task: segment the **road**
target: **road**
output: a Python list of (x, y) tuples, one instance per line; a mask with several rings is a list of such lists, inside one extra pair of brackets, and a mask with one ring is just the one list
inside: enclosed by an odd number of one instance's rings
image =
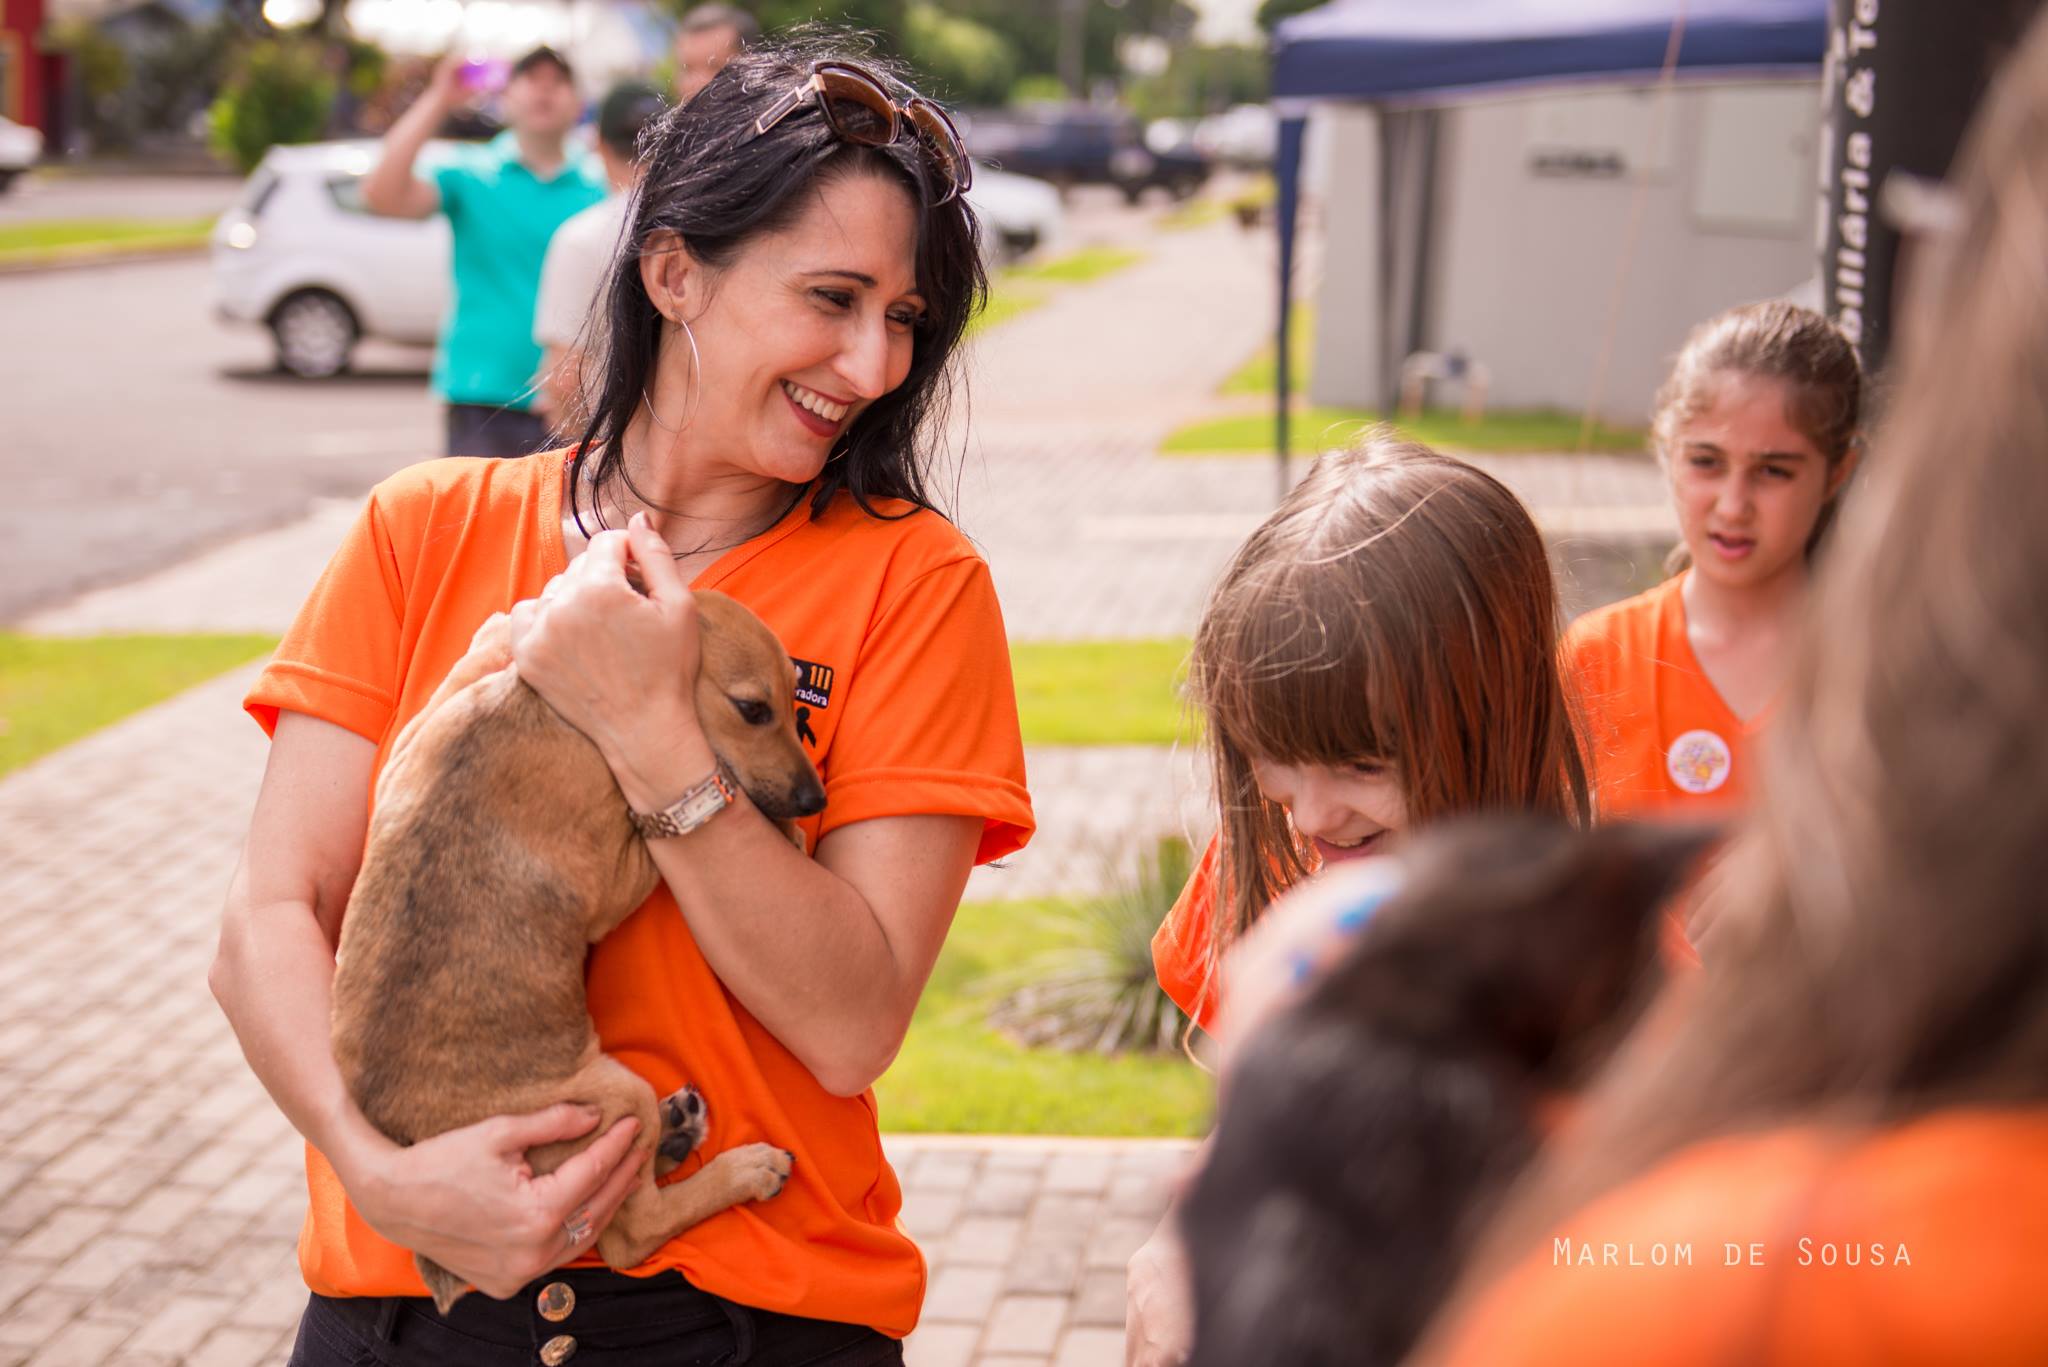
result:
[[(440, 409), (427, 392), (428, 353), (376, 343), (358, 347), (351, 374), (331, 381), (300, 382), (274, 372), (267, 333), (213, 319), (207, 262), (194, 257), (0, 276), (0, 545), (0, 625), (91, 588), (139, 577), (231, 538), (297, 519), (320, 497), (357, 498), (384, 475), (441, 451)], [(233, 192), (233, 181), (138, 177), (29, 181), (30, 201), (11, 195), (6, 214), (61, 199), (77, 214), (172, 216)], [(1091, 242), (1142, 240), (1165, 205), (1127, 210), (1111, 191), (1075, 193), (1057, 251)]]
[(298, 518), (321, 496), (357, 497), (385, 474), (440, 451), (440, 417), (426, 390), (427, 352), (365, 345), (357, 354), (355, 374), (336, 381), (301, 383), (273, 371), (267, 333), (218, 323), (212, 316), (207, 263), (195, 257), (0, 277), (0, 527), (0, 624), (89, 587), (139, 576), (229, 537)]

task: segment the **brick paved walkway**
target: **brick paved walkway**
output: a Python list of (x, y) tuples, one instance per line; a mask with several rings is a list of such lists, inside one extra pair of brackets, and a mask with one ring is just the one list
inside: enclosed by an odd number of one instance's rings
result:
[[(221, 903), (263, 763), (263, 739), (236, 707), (251, 668), (198, 687), (0, 781), (0, 1078), (11, 1103), (0, 1111), (0, 1366), (229, 1367), (280, 1361), (303, 1297), (291, 1254), (304, 1203), (298, 1143), (247, 1070), (203, 983)], [(1273, 475), (1266, 460), (1156, 458), (1158, 436), (1206, 404), (1215, 384), (1255, 346), (1268, 307), (1266, 246), (1225, 229), (1156, 237), (1145, 264), (1060, 298), (984, 338), (973, 381), (974, 432), (959, 479), (959, 520), (989, 556), (1016, 640), (1185, 635), (1224, 556), (1272, 503)], [(1183, 1143), (889, 1136), (907, 1190), (906, 1218), (934, 1268), (925, 1322), (909, 1346), (913, 1364), (1120, 1362), (1122, 1261), (1155, 1221)], [(1098, 885), (1111, 863), (1159, 833), (1202, 821), (1192, 757), (1136, 747), (1032, 751), (1029, 760), (1042, 833), (1010, 867), (977, 871), (970, 898), (1012, 897)], [(38, 631), (278, 629), (290, 618), (353, 510), (336, 503), (292, 527), (229, 546), (142, 584), (96, 594), (20, 625)], [(1522, 457), (1493, 462), (1560, 535), (1637, 531), (1657, 492), (1640, 463)], [(1581, 598), (1610, 596), (1627, 564), (1589, 540)]]

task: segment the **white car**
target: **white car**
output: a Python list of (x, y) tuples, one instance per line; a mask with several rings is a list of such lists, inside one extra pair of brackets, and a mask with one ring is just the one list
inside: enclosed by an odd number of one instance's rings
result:
[(44, 142), (42, 133), (36, 129), (18, 124), (0, 115), (0, 193), (5, 193), (15, 179), (34, 165), (42, 153)]
[(1046, 244), (1058, 235), (1064, 213), (1058, 189), (1046, 180), (1005, 172), (977, 162), (966, 198), (982, 225), (985, 250), (996, 260), (1008, 260)]
[[(438, 332), (451, 289), (449, 226), (439, 215), (422, 220), (377, 217), (362, 208), (361, 184), (381, 151), (373, 140), (273, 147), (249, 179), (237, 203), (217, 221), (211, 239), (216, 311), (227, 320), (266, 325), (273, 334), (278, 365), (292, 374), (316, 379), (344, 371), (356, 342), (364, 337), (431, 345)], [(983, 222), (989, 251), (1015, 255), (1055, 236), (1062, 212), (1056, 190), (1043, 182), (977, 167), (968, 200)], [(452, 144), (435, 143), (422, 152), (422, 166), (449, 154)]]
[[(249, 178), (237, 203), (218, 219), (211, 238), (216, 310), (224, 319), (268, 325), (275, 340), (278, 365), (296, 375), (325, 378), (344, 370), (356, 341), (366, 336), (419, 344), (433, 343), (450, 290), (450, 233), (446, 221), (437, 215), (421, 220), (379, 217), (362, 208), (361, 186), (381, 150), (373, 140), (273, 147)], [(447, 150), (430, 145), (423, 163)]]
[(1194, 130), (1194, 141), (1199, 148), (1215, 159), (1235, 167), (1250, 169), (1271, 167), (1277, 153), (1278, 119), (1269, 105), (1241, 104), (1223, 113), (1202, 119)]

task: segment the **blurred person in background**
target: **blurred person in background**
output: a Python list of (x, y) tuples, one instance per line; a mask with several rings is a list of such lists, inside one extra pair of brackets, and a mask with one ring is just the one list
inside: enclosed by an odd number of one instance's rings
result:
[(737, 55), (760, 38), (760, 26), (752, 14), (735, 6), (722, 3), (709, 3), (693, 7), (681, 20), (674, 47), (675, 93), (678, 104), (688, 101)]
[[(2048, 541), (2039, 532), (2048, 497), (2048, 269), (2048, 20), (2040, 20), (1993, 90), (1959, 160), (1956, 193), (1943, 201), (1906, 316), (1895, 399), (1819, 579), (1803, 645), (1764, 756), (1762, 798), (1710, 888), (1716, 952), (1626, 1047), (1573, 1130), (1504, 1221), (1428, 1360), (1458, 1364), (2013, 1363), (2048, 1361), (2048, 1300), (2040, 1295), (2041, 1248), (2048, 1239), (2048, 918), (2043, 918), (2043, 832), (2048, 830)], [(1683, 1245), (1689, 1264), (1641, 1265)]]
[(541, 351), (532, 338), (536, 293), (548, 242), (561, 223), (604, 198), (605, 187), (597, 168), (571, 151), (566, 139), (581, 115), (570, 66), (558, 52), (541, 46), (514, 63), (499, 99), (506, 129), (485, 145), (465, 149), (423, 176), (414, 169), (421, 150), (453, 111), (488, 82), (488, 66), (452, 54), (439, 64), (427, 89), (384, 138), (381, 158), (364, 183), (364, 204), (375, 214), (415, 219), (441, 212), (451, 224), (454, 296), (437, 348), (433, 388), (446, 402), (448, 455), (521, 456), (543, 448), (548, 440), (548, 422), (531, 410)]
[(603, 332), (603, 319), (591, 321), (592, 306), (604, 284), (621, 239), (632, 192), (642, 173), (636, 150), (643, 129), (664, 110), (660, 93), (645, 82), (625, 82), (614, 87), (600, 104), (597, 121), (597, 148), (611, 191), (607, 198), (564, 222), (547, 247), (534, 315), (533, 339), (543, 352), (534, 410), (558, 432), (571, 434), (583, 416), (583, 347), (579, 344), (587, 325), (595, 335)]
[(1856, 351), (1824, 316), (1776, 299), (1732, 308), (1694, 328), (1656, 399), (1651, 442), (1666, 476), (1681, 535), (1668, 580), (1644, 593), (1593, 611), (1572, 624), (1563, 648), (1580, 700), (1601, 820), (1660, 814), (1695, 820), (1739, 811), (1752, 787), (1752, 741), (1782, 692), (1808, 603), (1813, 563), (1859, 452), (1863, 380)]

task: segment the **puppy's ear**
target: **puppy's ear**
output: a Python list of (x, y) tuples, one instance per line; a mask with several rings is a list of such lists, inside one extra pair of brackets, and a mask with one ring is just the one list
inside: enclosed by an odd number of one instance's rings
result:
[(1412, 876), (1362, 939), (1359, 954), (1425, 990), (1408, 1005), (1408, 1027), (1439, 1038), (1457, 1034), (1509, 1056), (1534, 1074), (1549, 1074), (1583, 1054), (1588, 1040), (1619, 1019), (1654, 974), (1663, 903), (1683, 882), (1714, 837), (1710, 830), (1618, 825), (1584, 832), (1534, 818), (1497, 817), (1447, 824), (1418, 841), (1406, 860)]
[(1504, 975), (1499, 1027), (1514, 1040), (1524, 1061), (1548, 1076), (1552, 1085), (1564, 1085), (1603, 1055), (1628, 1025), (1661, 976), (1659, 963), (1669, 900), (1695, 873), (1719, 834), (1712, 827), (1620, 824), (1571, 834), (1558, 857), (1549, 862), (1542, 892), (1528, 909), (1541, 923), (1529, 925), (1521, 968)]

